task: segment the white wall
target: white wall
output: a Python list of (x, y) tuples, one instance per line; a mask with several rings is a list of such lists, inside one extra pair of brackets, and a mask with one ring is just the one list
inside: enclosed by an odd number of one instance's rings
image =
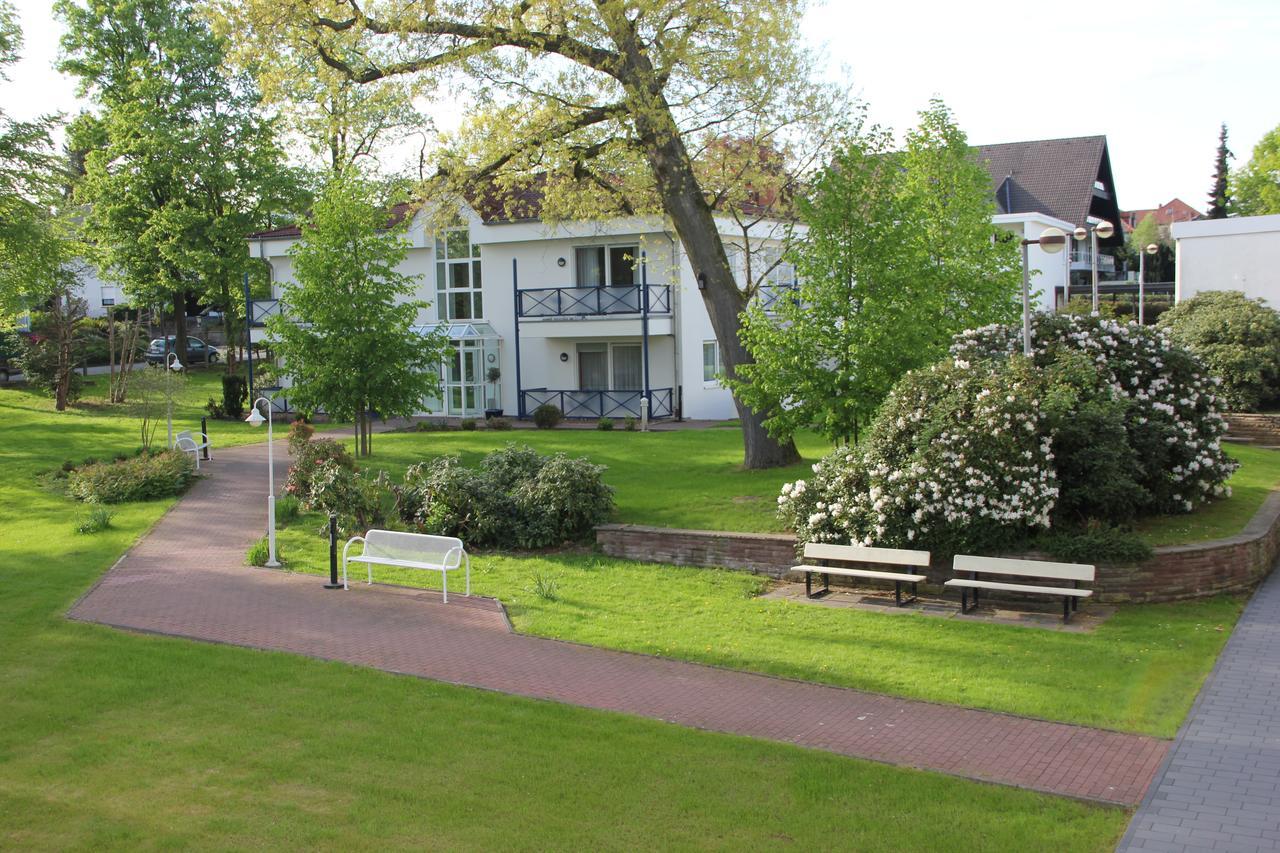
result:
[(1250, 297), (1266, 299), (1272, 307), (1280, 308), (1280, 215), (1271, 215), (1176, 223), (1171, 228), (1176, 244), (1176, 274), (1175, 299), (1181, 301), (1203, 291), (1240, 290)]
[[(1068, 281), (1070, 242), (1058, 253), (1047, 253), (1038, 245), (1027, 246), (1030, 281), (1031, 305), (1033, 310), (1049, 312), (1056, 310), (1055, 292), (1060, 287), (1065, 294)], [(993, 221), (998, 227), (1011, 233), (1019, 240), (1038, 240), (1045, 229), (1052, 227), (1069, 233), (1075, 228), (1072, 224), (1055, 218), (1034, 213), (1030, 214), (1001, 214), (994, 217)]]

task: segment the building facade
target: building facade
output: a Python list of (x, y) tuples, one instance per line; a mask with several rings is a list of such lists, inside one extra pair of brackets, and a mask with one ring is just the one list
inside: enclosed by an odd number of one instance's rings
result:
[(1174, 223), (1171, 227), (1176, 244), (1176, 266), (1175, 297), (1178, 302), (1205, 291), (1237, 290), (1252, 298), (1264, 298), (1272, 308), (1280, 308), (1280, 214)]
[[(442, 398), (425, 401), (421, 414), (478, 418), (489, 412), (524, 418), (542, 403), (552, 403), (570, 418), (640, 417), (644, 398), (651, 418), (729, 419), (738, 416), (730, 392), (721, 385), (719, 349), (693, 271), (676, 235), (659, 219), (629, 218), (552, 225), (536, 219), (514, 220), (485, 216), (463, 205), (459, 225), (435, 233), (425, 213), (412, 214), (405, 236), (411, 246), (399, 271), (421, 282), (417, 297), (431, 304), (418, 318), (419, 333), (445, 328), (453, 351), (441, 369)], [(259, 233), (250, 239), (251, 253), (270, 265), (274, 299), (251, 304), (251, 335), (256, 342), (265, 339), (265, 319), (282, 310), (278, 299), (293, 274), (289, 248), (301, 237), (297, 227)], [(766, 222), (744, 242), (728, 219), (720, 223), (732, 263), (742, 278), (748, 245), (754, 259), (774, 253), (758, 297), (769, 302), (795, 286), (793, 267), (777, 260), (782, 244), (772, 236), (781, 224)]]

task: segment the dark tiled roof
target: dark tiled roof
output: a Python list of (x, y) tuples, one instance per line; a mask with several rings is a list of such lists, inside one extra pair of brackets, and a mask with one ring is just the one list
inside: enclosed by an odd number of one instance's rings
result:
[[(998, 207), (1002, 213), (1042, 213), (1083, 226), (1094, 208), (1094, 181), (1103, 178), (1114, 202), (1114, 189), (1111, 185), (1106, 136), (1081, 137), (977, 146), (978, 157), (988, 167)], [(1119, 225), (1118, 216), (1111, 220)]]
[[(302, 227), (299, 223), (287, 226), (251, 233), (249, 239), (277, 239), (295, 238), (301, 236)], [(390, 228), (403, 222), (405, 218), (413, 215), (420, 206), (416, 203), (399, 203), (390, 208), (386, 227)]]

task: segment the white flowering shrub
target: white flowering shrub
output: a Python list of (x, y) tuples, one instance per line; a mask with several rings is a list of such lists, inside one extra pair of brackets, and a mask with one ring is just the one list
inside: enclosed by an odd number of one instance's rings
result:
[(1216, 385), (1191, 354), (1173, 345), (1162, 331), (1087, 317), (1038, 317), (1034, 358), (1022, 358), (1019, 328), (992, 326), (958, 335), (951, 360), (905, 376), (890, 394), (860, 447), (842, 447), (815, 464), (812, 477), (783, 486), (778, 512), (802, 540), (930, 549), (940, 554), (1015, 547), (1052, 528), (1085, 526), (1097, 518), (1110, 525), (1142, 514), (1188, 511), (1208, 498), (1225, 493), (1224, 482), (1236, 466), (1218, 446), (1225, 425), (1217, 410)]
[[(1037, 367), (1045, 371), (1073, 356), (1091, 360), (1101, 386), (1124, 406), (1123, 426), (1137, 466), (1136, 483), (1146, 492), (1146, 499), (1134, 509), (1137, 514), (1189, 512), (1207, 499), (1226, 494), (1225, 481), (1238, 465), (1221, 450), (1220, 440), (1227, 426), (1220, 412), (1219, 379), (1210, 376), (1203, 364), (1186, 349), (1175, 344), (1166, 330), (1094, 317), (1040, 314), (1035, 317), (1033, 329), (1033, 360)], [(957, 335), (952, 347), (953, 356), (962, 359), (1004, 358), (1021, 350), (1021, 328), (1008, 326), (990, 326)]]
[(893, 547), (927, 548), (943, 552), (1010, 545), (1048, 527), (1058, 493), (1051, 439), (1047, 434), (1034, 374), (1026, 369), (995, 369), (990, 363), (972, 364), (959, 359), (906, 375), (886, 400), (861, 448), (842, 447), (816, 464), (812, 478), (785, 485), (779, 500), (780, 514), (804, 541), (824, 541)]

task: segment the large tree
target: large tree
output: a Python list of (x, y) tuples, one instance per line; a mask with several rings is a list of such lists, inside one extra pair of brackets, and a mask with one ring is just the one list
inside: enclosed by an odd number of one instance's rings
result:
[(380, 203), (376, 186), (350, 171), (332, 177), (318, 198), (300, 240), (291, 250), (295, 281), (284, 284), (282, 299), (289, 307), (289, 315), (272, 317), (268, 327), (291, 383), (290, 399), (300, 411), (314, 412), (322, 408), (333, 418), (357, 421), (358, 453), (368, 455), (371, 449), (370, 411), (375, 411), (383, 417), (409, 416), (423, 409), (425, 400), (439, 396), (440, 366), (448, 344), (441, 330), (425, 336), (411, 329), (428, 303), (411, 299), (421, 282), (398, 271), (410, 245), (403, 235), (407, 220), (388, 227), (387, 205)]
[(1229, 182), (1230, 169), (1229, 160), (1234, 156), (1227, 146), (1227, 126), (1225, 122), (1220, 127), (1219, 143), (1215, 153), (1214, 173), (1209, 198), (1209, 203), (1206, 219), (1222, 219), (1227, 217), (1231, 211), (1232, 205)]
[(955, 333), (1014, 317), (1019, 286), (1016, 243), (995, 229), (989, 177), (944, 105), (934, 101), (899, 152), (889, 132), (874, 127), (851, 135), (800, 203), (800, 215), (808, 230), (794, 251), (801, 282), (793, 298), (777, 301), (773, 313), (756, 304), (746, 312), (742, 337), (755, 362), (743, 366), (734, 387), (753, 406), (770, 413), (765, 425), (774, 435), (789, 436), (802, 429), (813, 429), (833, 440), (852, 441), (903, 374), (941, 358)]
[(1236, 209), (1241, 215), (1259, 215), (1280, 214), (1280, 125), (1265, 134), (1255, 147), (1247, 164), (1233, 176), (1232, 185)]
[[(680, 239), (694, 272), (705, 285), (701, 292), (730, 378), (751, 358), (739, 340), (740, 315), (753, 294), (736, 283), (715, 219), (714, 196), (701, 182), (692, 149), (711, 136), (786, 151), (788, 136), (832, 104), (831, 95), (813, 84), (813, 59), (802, 46), (799, 32), (804, 0), (762, 3), (733, 0), (601, 0), (592, 4), (562, 0), (445, 0), (414, 6), (383, 0), (316, 3), (290, 0), (297, 40), (310, 37), (327, 65), (363, 83), (410, 75), (442, 75), (458, 103), (469, 105), (467, 121), (440, 173), (454, 191), (466, 191), (481, 179), (505, 188), (545, 179), (544, 217), (589, 218), (624, 212), (665, 214)], [(799, 459), (792, 442), (772, 439), (762, 426), (764, 415), (737, 400), (748, 468), (789, 464)], [(268, 16), (280, 8), (279, 0), (249, 0), (253, 15)]]
[(240, 280), (249, 262), (244, 235), (297, 205), (297, 178), (286, 168), (273, 123), (258, 113), (258, 95), (251, 77), (226, 71), (226, 42), (214, 34), (185, 0), (58, 0), (55, 9), (66, 25), (60, 68), (78, 78), (81, 91), (96, 108), (73, 126), (72, 145), (84, 151), (84, 175), (76, 189), (76, 198), (86, 205), (85, 233), (97, 250), (96, 259), (104, 273), (121, 279), (134, 304), (171, 303), (178, 352), (185, 352), (188, 305), (201, 301), (221, 308), (229, 315), (239, 310)]

